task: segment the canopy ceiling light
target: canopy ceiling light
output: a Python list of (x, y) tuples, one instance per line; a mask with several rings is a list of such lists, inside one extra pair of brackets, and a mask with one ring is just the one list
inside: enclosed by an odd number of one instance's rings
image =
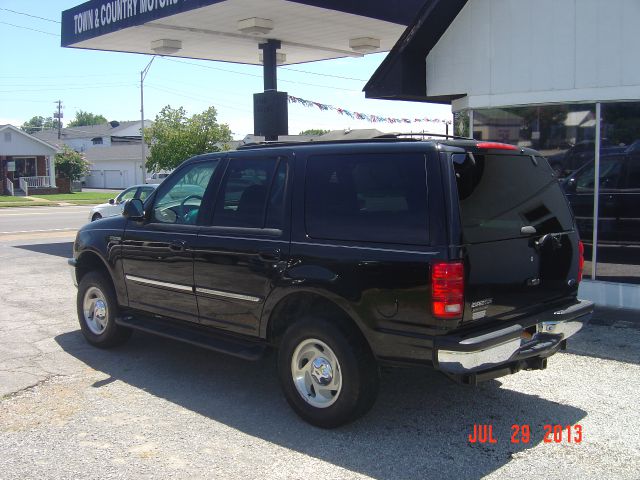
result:
[(369, 53), (380, 49), (380, 39), (369, 37), (359, 37), (350, 39), (349, 44), (350, 48), (355, 51), (361, 53)]
[[(277, 65), (282, 65), (286, 63), (287, 58), (285, 53), (276, 52), (276, 61)], [(259, 62), (264, 65), (264, 57), (263, 53), (259, 53)]]
[(238, 21), (237, 29), (244, 34), (255, 35), (264, 35), (272, 31), (274, 27), (273, 20), (254, 17)]
[(151, 48), (156, 54), (161, 55), (170, 55), (176, 53), (182, 49), (182, 43), (180, 40), (162, 39), (151, 41)]

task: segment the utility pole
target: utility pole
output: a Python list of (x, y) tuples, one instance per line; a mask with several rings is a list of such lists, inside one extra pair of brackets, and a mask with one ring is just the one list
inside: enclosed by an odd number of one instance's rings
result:
[(149, 70), (156, 57), (154, 55), (147, 65), (140, 73), (140, 77), (141, 109), (141, 129), (140, 127), (141, 135), (141, 149), (142, 171), (142, 183), (144, 183), (146, 175), (146, 166), (145, 149), (144, 132), (145, 128), (144, 123), (145, 120), (144, 115), (144, 94), (143, 90), (144, 86), (144, 81)]
[(56, 118), (58, 122), (57, 126), (58, 132), (58, 140), (62, 139), (61, 138), (62, 118), (63, 118), (62, 107), (62, 102), (63, 101), (59, 100), (58, 101), (53, 103), (58, 104), (57, 112), (53, 112), (55, 113), (53, 115), (55, 120)]

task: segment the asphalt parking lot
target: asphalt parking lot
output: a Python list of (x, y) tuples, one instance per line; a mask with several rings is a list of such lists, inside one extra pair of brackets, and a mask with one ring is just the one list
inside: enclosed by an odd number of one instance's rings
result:
[[(640, 393), (640, 323), (614, 313), (602, 314), (570, 344), (570, 349), (551, 358), (547, 371), (525, 372), (472, 387), (458, 386), (436, 373), (413, 369), (384, 371), (379, 400), (367, 417), (341, 429), (326, 431), (303, 424), (288, 407), (277, 385), (273, 355), (255, 364), (138, 333), (123, 347), (105, 352), (86, 345), (79, 331), (75, 311), (75, 294), (66, 265), (74, 236), (71, 232), (23, 233), (0, 236), (0, 261), (4, 288), (0, 294), (0, 479), (51, 478), (237, 478), (241, 479), (370, 478), (385, 480), (444, 478), (640, 478), (640, 421), (637, 410)], [(544, 425), (582, 425), (583, 442), (544, 443)], [(470, 444), (467, 437), (475, 423), (491, 425), (497, 444)], [(527, 444), (511, 442), (512, 424), (529, 425), (532, 439)]]

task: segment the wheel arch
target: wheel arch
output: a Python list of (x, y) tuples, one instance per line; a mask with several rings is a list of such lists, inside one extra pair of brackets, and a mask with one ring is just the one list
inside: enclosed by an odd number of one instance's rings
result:
[(277, 292), (269, 297), (263, 311), (260, 332), (260, 336), (273, 345), (277, 345), (287, 327), (299, 319), (309, 315), (319, 315), (340, 321), (342, 326), (354, 329), (362, 338), (371, 349), (371, 344), (362, 323), (344, 298), (329, 295), (324, 291), (317, 289), (295, 289)]
[(120, 286), (114, 277), (112, 270), (102, 256), (92, 250), (85, 250), (81, 252), (77, 258), (76, 269), (76, 276), (78, 284), (86, 274), (92, 271), (99, 271), (104, 274), (106, 278), (110, 280), (113, 287), (116, 293), (119, 305), (125, 305), (126, 303), (122, 297), (123, 293), (119, 287)]

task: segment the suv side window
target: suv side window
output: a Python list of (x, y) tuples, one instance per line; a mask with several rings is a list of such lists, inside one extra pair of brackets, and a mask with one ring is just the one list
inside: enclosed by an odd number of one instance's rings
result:
[(339, 155), (310, 157), (307, 162), (305, 200), (305, 219), (307, 233), (313, 238), (354, 241), (417, 244), (428, 244), (427, 186), (425, 157), (420, 154), (402, 154)]
[(177, 175), (173, 177), (171, 184), (163, 183), (153, 205), (152, 222), (195, 225), (205, 190), (219, 162), (218, 159), (206, 162), (195, 163), (186, 167)]
[(273, 178), (269, 198), (269, 202), (265, 227), (268, 228), (281, 229), (284, 225), (284, 219), (286, 192), (286, 187), (288, 172), (288, 162), (284, 159), (280, 159), (277, 170)]
[(267, 201), (279, 158), (241, 159), (230, 159), (230, 160), (222, 182), (215, 208), (213, 220), (213, 226), (220, 226), (254, 228), (264, 228)]

